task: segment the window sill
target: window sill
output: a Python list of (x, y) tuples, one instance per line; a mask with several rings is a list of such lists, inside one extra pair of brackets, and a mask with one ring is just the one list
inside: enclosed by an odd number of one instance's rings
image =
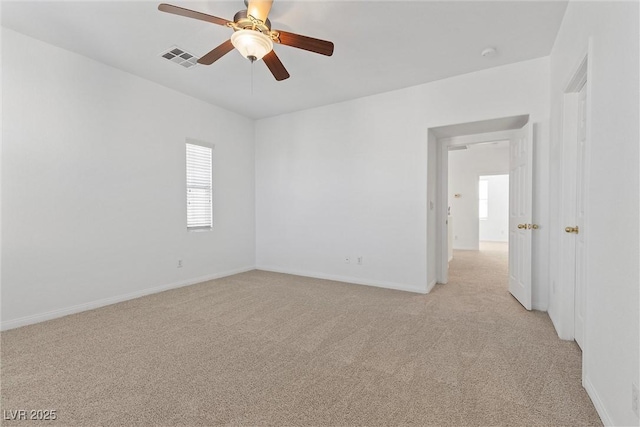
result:
[(200, 228), (188, 228), (187, 231), (190, 232), (194, 232), (198, 233), (203, 232), (208, 232), (213, 230), (213, 227), (204, 227)]

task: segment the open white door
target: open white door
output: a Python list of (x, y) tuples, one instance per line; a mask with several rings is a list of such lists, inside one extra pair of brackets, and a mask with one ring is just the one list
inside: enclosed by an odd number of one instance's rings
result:
[(509, 225), (509, 292), (528, 310), (532, 310), (531, 267), (532, 237), (532, 215), (533, 145), (532, 125), (530, 121), (522, 128), (517, 137), (511, 140), (510, 149), (509, 198), (510, 202)]

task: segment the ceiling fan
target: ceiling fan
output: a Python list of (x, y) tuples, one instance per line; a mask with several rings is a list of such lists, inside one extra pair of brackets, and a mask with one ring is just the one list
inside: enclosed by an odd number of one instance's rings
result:
[(280, 81), (291, 77), (273, 49), (273, 42), (328, 56), (333, 54), (334, 46), (331, 42), (279, 30), (272, 30), (268, 15), (274, 0), (244, 0), (247, 9), (237, 12), (232, 21), (189, 9), (163, 3), (157, 7), (160, 11), (204, 21), (215, 24), (229, 27), (234, 30), (232, 37), (197, 60), (199, 64), (210, 65), (235, 48), (246, 58), (253, 62), (262, 59), (276, 80)]

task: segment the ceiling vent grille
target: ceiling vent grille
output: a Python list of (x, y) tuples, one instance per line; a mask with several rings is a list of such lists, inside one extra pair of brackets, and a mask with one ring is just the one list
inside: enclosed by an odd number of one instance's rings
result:
[(198, 58), (183, 49), (174, 46), (166, 51), (162, 52), (160, 55), (164, 58), (185, 68), (189, 68), (194, 67), (197, 63)]

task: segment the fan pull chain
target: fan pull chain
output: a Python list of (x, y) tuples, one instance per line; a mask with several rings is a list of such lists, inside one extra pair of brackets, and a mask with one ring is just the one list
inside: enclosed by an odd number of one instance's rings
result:
[(254, 62), (251, 62), (251, 96), (253, 96), (253, 74)]

